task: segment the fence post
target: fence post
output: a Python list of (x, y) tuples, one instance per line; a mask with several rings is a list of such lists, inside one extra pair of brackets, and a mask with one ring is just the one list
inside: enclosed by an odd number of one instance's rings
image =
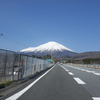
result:
[(13, 81), (14, 79), (14, 66), (15, 56), (15, 52), (13, 55), (14, 60), (13, 58), (12, 70), (11, 80)]
[(32, 58), (32, 64), (31, 71), (31, 75), (33, 75), (34, 64), (33, 57)]
[(21, 55), (19, 53), (18, 60), (18, 81), (19, 79), (19, 73), (20, 63), (20, 59)]
[(27, 76), (27, 68), (28, 56), (26, 56), (26, 78)]
[(4, 66), (5, 64), (4, 69), (4, 75), (2, 76), (5, 76), (6, 71), (5, 73), (6, 69), (6, 65), (7, 59), (7, 52), (6, 50), (5, 62)]

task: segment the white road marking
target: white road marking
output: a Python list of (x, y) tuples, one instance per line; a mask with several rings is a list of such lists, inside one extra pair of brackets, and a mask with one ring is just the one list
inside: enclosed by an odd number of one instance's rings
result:
[(94, 73), (92, 74), (99, 75), (100, 75), (100, 73)]
[(60, 65), (63, 69), (67, 71), (68, 70), (64, 67)]
[(65, 70), (68, 72), (70, 70)]
[(91, 73), (95, 73), (95, 71), (91, 71)]
[(61, 66), (62, 68), (68, 72), (69, 70), (68, 71), (65, 67)]
[(75, 75), (71, 72), (67, 72), (71, 75)]
[(79, 84), (87, 84), (80, 79), (80, 78), (74, 78), (75, 81)]
[(17, 93), (6, 99), (4, 100), (16, 100), (17, 99), (23, 94), (30, 88), (35, 84), (43, 77), (55, 67), (56, 66), (53, 67), (50, 69), (45, 73), (33, 82), (25, 88)]
[(81, 71), (86, 71), (83, 69), (81, 69)]
[(61, 67), (65, 70), (67, 69), (65, 68)]
[(100, 97), (92, 97), (93, 100), (100, 100)]
[(86, 72), (91, 73), (91, 71), (87, 70), (86, 71)]
[(84, 69), (79, 68), (71, 66), (66, 66), (69, 67), (79, 70), (84, 71), (85, 71), (89, 73), (93, 73), (95, 75), (100, 75), (100, 73), (96, 73), (95, 71), (91, 71)]

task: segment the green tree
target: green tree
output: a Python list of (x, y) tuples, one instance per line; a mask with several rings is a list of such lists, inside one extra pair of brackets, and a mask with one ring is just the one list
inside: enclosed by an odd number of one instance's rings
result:
[(51, 59), (51, 55), (48, 54), (43, 57), (45, 59)]

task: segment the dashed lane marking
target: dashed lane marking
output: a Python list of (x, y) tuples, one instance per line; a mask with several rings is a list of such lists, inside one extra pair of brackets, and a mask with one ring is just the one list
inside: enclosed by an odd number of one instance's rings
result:
[(79, 84), (87, 84), (80, 79), (80, 78), (74, 78), (75, 81)]
[(69, 70), (66, 69), (67, 73)]
[(100, 97), (92, 97), (93, 100), (100, 100)]
[(67, 72), (71, 75), (75, 75), (71, 72)]
[(67, 71), (68, 70), (64, 67), (60, 65), (63, 69)]

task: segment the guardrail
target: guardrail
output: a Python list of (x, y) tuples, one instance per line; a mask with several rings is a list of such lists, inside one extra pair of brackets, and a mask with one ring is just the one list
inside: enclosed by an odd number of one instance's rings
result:
[(78, 64), (66, 63), (69, 65), (78, 66), (87, 67), (91, 68), (100, 69), (100, 65), (98, 64)]

